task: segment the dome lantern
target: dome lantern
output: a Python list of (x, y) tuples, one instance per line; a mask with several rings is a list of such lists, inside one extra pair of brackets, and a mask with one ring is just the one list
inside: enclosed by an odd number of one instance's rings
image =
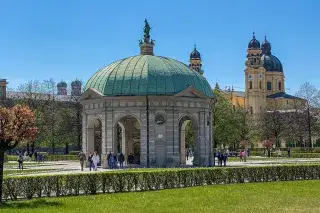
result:
[(141, 55), (154, 55), (153, 52), (153, 48), (155, 44), (155, 40), (151, 39), (150, 38), (150, 34), (151, 28), (147, 20), (148, 19), (145, 19), (144, 34), (144, 39), (139, 40), (140, 52)]

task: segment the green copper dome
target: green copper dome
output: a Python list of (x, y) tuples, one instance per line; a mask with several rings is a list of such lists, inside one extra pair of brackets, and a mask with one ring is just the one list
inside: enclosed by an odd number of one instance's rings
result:
[(136, 55), (138, 56), (129, 57), (115, 62), (105, 67), (94, 74), (89, 80), (86, 85), (85, 90), (91, 88), (97, 90), (106, 96), (131, 96), (154, 95), (174, 95), (186, 89), (191, 86), (207, 97), (213, 97), (213, 93), (209, 84), (205, 78), (197, 72), (192, 70), (186, 65), (174, 59), (164, 57), (149, 55)]

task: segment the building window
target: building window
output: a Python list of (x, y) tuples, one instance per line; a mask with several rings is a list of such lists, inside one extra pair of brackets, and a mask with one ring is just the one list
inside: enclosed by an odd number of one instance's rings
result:
[(278, 88), (281, 92), (282, 89), (282, 85), (281, 82), (278, 82)]
[(262, 89), (262, 83), (263, 82), (259, 81), (259, 89)]
[(272, 87), (271, 82), (267, 82), (267, 90), (272, 90)]
[(250, 113), (253, 114), (253, 107), (251, 105), (250, 109)]
[(252, 89), (252, 81), (250, 81), (249, 84), (249, 89)]

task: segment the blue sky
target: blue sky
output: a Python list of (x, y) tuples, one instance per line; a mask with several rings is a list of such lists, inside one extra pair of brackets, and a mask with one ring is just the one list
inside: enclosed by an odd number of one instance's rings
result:
[(129, 56), (139, 54), (138, 40), (143, 36), (144, 17), (148, 19), (152, 28), (151, 37), (156, 40), (155, 54), (174, 58), (187, 63), (195, 42), (203, 58), (203, 67), (206, 77), (212, 86), (217, 80), (221, 87), (234, 85), (237, 90), (244, 90), (244, 65), (247, 45), (252, 36), (252, 31), (256, 31), (256, 37), (262, 42), (265, 32), (272, 46), (272, 53), (280, 59), (283, 64), (286, 78), (286, 88), (290, 89), (287, 93), (295, 93), (301, 84), (308, 81), (320, 88), (320, 40), (320, 29), (319, 25), (320, 17), (320, 1), (314, 0), (301, 1), (297, 0), (286, 1), (272, 0), (267, 1), (237, 0), (182, 0), (137, 1), (59, 0), (0, 0), (0, 78), (6, 78), (10, 82), (9, 87), (13, 88), (29, 80), (41, 80), (53, 78), (57, 81), (64, 80), (69, 82), (77, 78), (85, 81), (99, 69), (116, 60)]

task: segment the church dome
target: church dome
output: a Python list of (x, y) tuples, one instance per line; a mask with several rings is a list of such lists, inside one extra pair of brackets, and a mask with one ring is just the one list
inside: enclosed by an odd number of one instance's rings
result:
[(133, 96), (156, 95), (174, 95), (186, 89), (191, 86), (200, 92), (205, 96), (209, 97), (213, 97), (213, 92), (207, 80), (199, 73), (191, 69), (183, 63), (173, 59), (165, 57), (149, 55), (138, 55), (116, 61), (98, 71), (89, 79), (85, 87), (85, 91), (90, 88), (95, 89), (106, 96)]
[(255, 35), (253, 32), (253, 37), (250, 41), (248, 45), (248, 48), (250, 49), (253, 48), (251, 49), (256, 49), (260, 48), (260, 43), (257, 39), (256, 41)]
[(58, 83), (57, 86), (57, 87), (61, 87), (66, 88), (67, 87), (67, 83), (64, 81), (62, 81)]
[(82, 81), (76, 80), (72, 82), (71, 85), (72, 86), (81, 86), (82, 83), (80, 82)]
[(282, 64), (279, 59), (275, 56), (271, 54), (263, 54), (261, 57), (261, 58), (264, 62), (264, 64), (263, 65), (266, 70), (266, 71), (283, 72), (283, 68)]
[(196, 46), (195, 44), (194, 49), (191, 53), (190, 55), (190, 59), (201, 59), (201, 57), (200, 53), (197, 51)]
[(271, 54), (271, 45), (269, 41), (268, 42), (265, 35), (265, 39), (264, 41), (261, 45), (262, 54), (272, 55)]

